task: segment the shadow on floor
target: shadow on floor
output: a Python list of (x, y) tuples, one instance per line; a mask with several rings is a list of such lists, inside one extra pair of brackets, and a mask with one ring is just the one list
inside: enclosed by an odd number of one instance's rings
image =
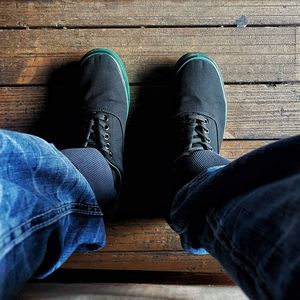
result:
[(33, 133), (45, 139), (49, 142), (54, 144), (59, 149), (61, 149), (74, 146), (76, 141), (76, 137), (79, 127), (80, 102), (78, 84), (78, 62), (70, 63), (56, 70), (49, 76), (47, 101), (45, 115), (37, 124)]
[[(170, 176), (169, 169), (172, 159), (172, 144), (171, 103), (172, 97), (171, 80), (164, 80), (164, 85), (158, 85), (158, 79), (164, 74), (171, 75), (172, 69), (167, 67), (153, 69), (140, 80), (145, 85), (131, 86), (132, 98), (132, 103), (127, 124), (124, 159), (125, 175), (124, 191), (119, 202), (119, 215), (126, 216), (160, 217), (164, 216), (168, 206), (169, 180)], [(52, 143), (59, 149), (73, 147), (76, 143), (76, 134), (79, 130), (80, 100), (80, 93), (78, 89), (78, 63), (73, 62), (56, 70), (50, 75), (47, 107), (45, 116), (36, 126), (33, 133)]]
[[(112, 282), (117, 283), (140, 283), (163, 284), (176, 284), (197, 285), (201, 284), (206, 285), (206, 284), (217, 285), (235, 285), (227, 273), (214, 274), (216, 273), (204, 273), (182, 272), (141, 271), (115, 270), (105, 270), (75, 269), (59, 269), (45, 279), (41, 282), (58, 283), (98, 283), (96, 282), (108, 283)], [(38, 283), (42, 281), (31, 279), (30, 282)]]

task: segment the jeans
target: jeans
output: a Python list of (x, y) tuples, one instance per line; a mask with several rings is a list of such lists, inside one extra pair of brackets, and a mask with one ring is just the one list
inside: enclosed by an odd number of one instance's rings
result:
[(63, 264), (74, 251), (89, 251), (101, 249), (105, 244), (105, 231), (102, 213), (98, 205), (93, 192), (88, 183), (66, 157), (59, 152), (54, 146), (37, 137), (9, 131), (0, 131), (0, 299), (8, 299), (33, 275), (37, 278), (43, 278), (50, 274)]
[[(300, 159), (299, 155), (300, 136), (277, 142), (259, 149), (225, 166), (211, 166), (208, 170), (198, 175), (178, 192), (173, 202), (170, 213), (170, 222), (173, 229), (180, 235), (183, 247), (187, 252), (202, 254), (204, 248), (212, 255), (217, 258), (234, 280), (251, 299), (294, 299), (300, 292), (298, 284), (300, 277)], [(36, 137), (8, 131), (0, 131), (0, 275), (0, 299), (10, 298), (30, 277), (44, 278), (55, 270), (75, 251), (96, 251), (105, 245), (105, 230), (101, 210), (91, 188), (86, 180), (67, 158), (52, 145)]]
[(222, 264), (224, 268), (251, 299), (297, 299), (300, 295), (300, 154), (300, 136), (296, 136), (260, 148), (213, 172), (208, 172), (200, 174), (182, 188), (175, 197), (171, 211), (171, 226), (181, 237), (182, 245), (187, 252), (198, 253), (204, 248)]

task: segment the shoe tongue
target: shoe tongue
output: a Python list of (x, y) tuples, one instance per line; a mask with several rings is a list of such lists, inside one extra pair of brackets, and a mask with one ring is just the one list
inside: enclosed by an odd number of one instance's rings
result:
[(207, 113), (208, 115), (207, 106), (207, 101), (204, 101), (207, 99), (203, 99), (196, 96), (186, 95), (182, 95), (184, 96), (180, 97), (180, 104), (177, 110), (181, 114), (193, 114), (196, 112), (200, 112), (206, 115)]
[[(89, 104), (83, 105), (83, 109), (85, 113), (108, 113), (119, 117), (120, 120), (126, 119), (127, 115), (127, 109), (124, 104), (123, 102), (114, 100), (112, 99), (106, 98), (106, 100), (101, 102), (99, 100), (87, 102)], [(100, 105), (99, 106), (99, 101), (102, 104)]]

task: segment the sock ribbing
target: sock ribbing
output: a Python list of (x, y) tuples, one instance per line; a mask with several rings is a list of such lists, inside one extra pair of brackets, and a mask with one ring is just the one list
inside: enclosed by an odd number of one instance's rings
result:
[(114, 187), (114, 181), (112, 171), (107, 161), (101, 153), (95, 148), (73, 148), (69, 149), (65, 149), (61, 151), (74, 165), (79, 171), (86, 179), (90, 185), (95, 195), (99, 205), (102, 208), (110, 204), (110, 203), (117, 195), (116, 191)]
[(218, 154), (214, 152), (207, 150), (199, 150), (201, 151), (196, 151), (188, 155), (183, 156), (176, 160), (173, 166), (173, 171), (175, 187), (176, 190), (180, 189), (184, 185), (198, 175), (207, 173), (210, 168), (218, 166), (222, 166), (226, 165), (230, 163), (230, 161), (222, 157)]

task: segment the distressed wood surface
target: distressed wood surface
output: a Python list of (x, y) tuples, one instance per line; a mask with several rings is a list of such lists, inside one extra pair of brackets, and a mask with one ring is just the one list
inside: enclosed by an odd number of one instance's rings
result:
[(79, 253), (74, 253), (63, 266), (63, 268), (78, 269), (90, 269), (123, 270), (136, 270), (153, 271), (157, 270), (161, 271), (184, 272), (213, 273), (218, 274), (226, 272), (221, 267), (218, 262), (209, 255), (204, 255), (202, 256), (187, 254), (182, 251), (152, 251), (128, 252), (122, 250), (121, 252), (116, 251), (110, 252)]
[(27, 1), (20, 0), (16, 1), (0, 1), (0, 26), (24, 27), (29, 26), (78, 26), (82, 27), (87, 26), (186, 26), (202, 26), (235, 25), (241, 21), (240, 17), (245, 16), (248, 20), (242, 24), (259, 25), (274, 25), (299, 24), (300, 6), (298, 1), (275, 0), (271, 1), (267, 0), (260, 1), (246, 0), (242, 1), (232, 0), (228, 1), (224, 0), (217, 0), (209, 1), (201, 0), (185, 1), (155, 0), (149, 1), (145, 0), (127, 1), (89, 1), (85, 0), (77, 1)]
[(258, 148), (266, 145), (276, 141), (277, 140), (224, 140), (222, 144), (222, 147), (220, 153), (222, 156), (230, 160), (234, 160)]
[(183, 284), (182, 282), (175, 285), (151, 284), (140, 284), (100, 283), (84, 284), (80, 283), (74, 284), (42, 283), (31, 283), (26, 285), (25, 287), (15, 299), (30, 300), (35, 299), (54, 299), (59, 300), (72, 299), (85, 299), (89, 300), (94, 299), (103, 299), (107, 300), (128, 299), (150, 300), (157, 299), (179, 299), (192, 300), (196, 299), (207, 300), (246, 300), (248, 299), (243, 293), (241, 289), (237, 287), (204, 286), (196, 285), (192, 286), (187, 282)]
[[(267, 85), (263, 84), (249, 85), (226, 85), (225, 88), (227, 93), (228, 103), (228, 117), (225, 138), (230, 140), (239, 139), (275, 139), (298, 134), (300, 131), (300, 83), (295, 84)], [(21, 87), (0, 87), (0, 128), (11, 129), (20, 131), (29, 132), (42, 117), (47, 108), (48, 94), (48, 87)], [(164, 86), (149, 86), (139, 87), (135, 86), (130, 88), (132, 97), (129, 119), (129, 126), (134, 126), (135, 124), (132, 118), (137, 113), (137, 109), (148, 108), (150, 102), (154, 106), (171, 97), (170, 92), (170, 87)], [(237, 153), (230, 154), (229, 146), (234, 144), (224, 143), (224, 150), (230, 158), (237, 157)], [(244, 146), (248, 143), (239, 142), (235, 143)], [(241, 149), (241, 154), (245, 151)]]
[(155, 219), (130, 219), (106, 224), (107, 236), (107, 244), (101, 252), (119, 252), (123, 251), (128, 252), (133, 251), (137, 252), (162, 251), (181, 251), (182, 249), (178, 235), (171, 229), (164, 219), (157, 218)]
[(232, 279), (225, 273), (178, 272), (170, 272), (166, 271), (162, 272), (152, 271), (146, 271), (148, 272), (131, 270), (124, 271), (120, 270), (82, 269), (71, 269), (61, 268), (45, 280), (48, 283), (54, 282), (67, 283), (88, 283), (92, 282), (95, 283), (99, 282), (104, 283), (137, 283), (166, 284), (172, 285), (177, 284), (199, 285), (200, 284), (206, 285), (208, 284), (220, 286), (229, 285), (234, 285)]
[(124, 60), (131, 83), (139, 83), (147, 81), (159, 83), (165, 82), (173, 72), (173, 67), (178, 58), (185, 53), (198, 51), (207, 53), (213, 57), (220, 66), (225, 82), (272, 82), (295, 81), (299, 79), (300, 72), (299, 55), (299, 27), (278, 27), (274, 28), (260, 27), (258, 28), (149, 28), (105, 29), (29, 30), (0, 30), (0, 84), (37, 84), (46, 83), (49, 77), (54, 70), (67, 64), (79, 60), (82, 55), (89, 50), (96, 47), (106, 47), (114, 49)]
[[(205, 52), (214, 58), (219, 65), (226, 83), (226, 91), (228, 95), (228, 122), (221, 154), (230, 159), (235, 159), (252, 150), (280, 138), (300, 133), (300, 31), (299, 27), (300, 1), (266, 0), (259, 1), (245, 0), (181, 1), (177, 0), (89, 1), (85, 0), (75, 1), (29, 1), (15, 0), (11, 1), (0, 1), (0, 48), (0, 128), (31, 132), (43, 118), (49, 104), (49, 88), (41, 85), (48, 84), (61, 67), (74, 65), (86, 51), (96, 47), (113, 48), (124, 60), (132, 86), (132, 105), (127, 129), (140, 126), (135, 117), (138, 113), (150, 114), (154, 104), (161, 114), (169, 108), (166, 99), (171, 97), (169, 84), (174, 64), (180, 56), (187, 52)], [(87, 269), (185, 272), (213, 276), (228, 283), (228, 277), (217, 262), (210, 256), (194, 256), (183, 253), (178, 236), (172, 231), (163, 219), (129, 219), (107, 224), (107, 246), (99, 252), (86, 254), (75, 254), (64, 264), (63, 269)], [(150, 194), (151, 200), (160, 202), (160, 196), (154, 197)], [(141, 157), (134, 157), (138, 162)]]

